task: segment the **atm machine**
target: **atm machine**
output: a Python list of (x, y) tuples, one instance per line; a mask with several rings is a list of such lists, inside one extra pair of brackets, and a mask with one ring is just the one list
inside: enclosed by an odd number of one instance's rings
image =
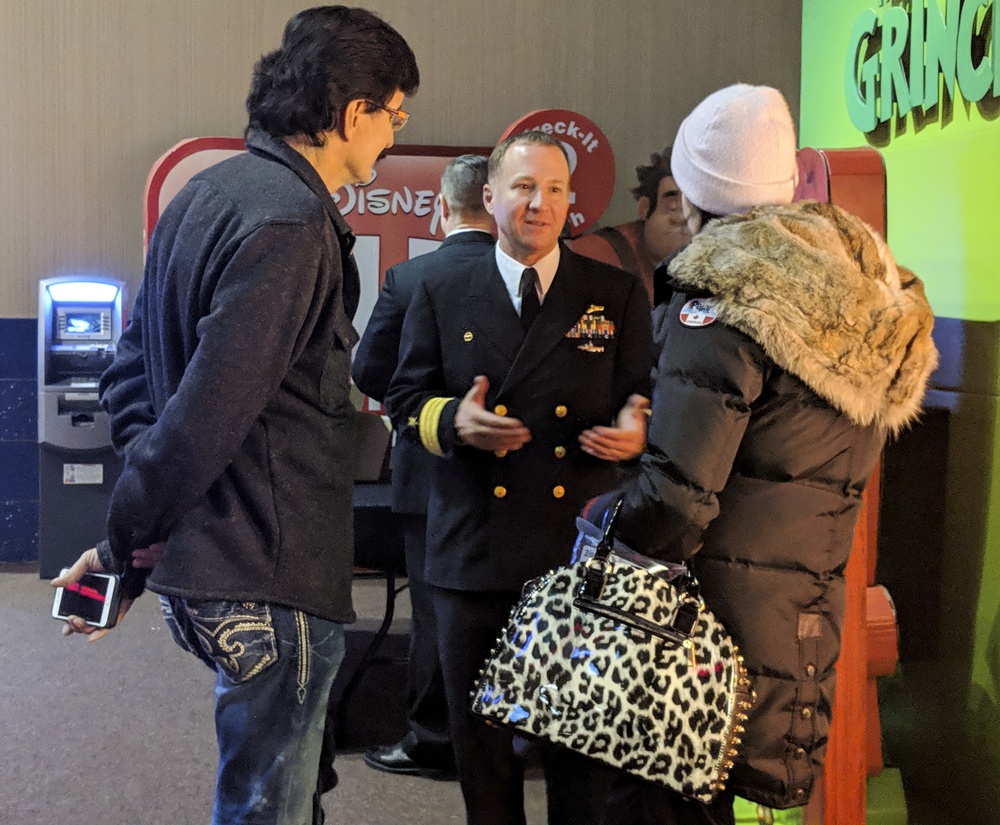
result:
[(39, 570), (41, 578), (51, 578), (106, 536), (106, 516), (109, 498), (123, 466), (112, 445), (109, 417), (99, 406), (98, 383), (102, 372), (111, 364), (122, 329), (125, 282), (100, 276), (59, 276), (39, 282), (38, 343), (39, 525)]

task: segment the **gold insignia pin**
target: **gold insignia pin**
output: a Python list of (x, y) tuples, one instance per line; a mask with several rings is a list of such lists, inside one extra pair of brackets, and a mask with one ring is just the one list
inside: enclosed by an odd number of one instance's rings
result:
[(585, 314), (587, 314), (604, 311), (605, 307), (602, 305), (591, 304), (587, 310)]

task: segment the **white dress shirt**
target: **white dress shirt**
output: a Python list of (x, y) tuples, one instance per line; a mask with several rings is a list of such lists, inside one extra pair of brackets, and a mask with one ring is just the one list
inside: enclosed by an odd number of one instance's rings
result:
[[(495, 247), (495, 255), (497, 266), (511, 300), (516, 311), (520, 316), (521, 308), (520, 286), (522, 275), (527, 266), (517, 261), (503, 251), (498, 243)], [(544, 297), (551, 286), (558, 268), (560, 257), (560, 248), (558, 243), (553, 250), (533, 265), (538, 275), (538, 280), (541, 290), (539, 298), (540, 304), (544, 302)]]

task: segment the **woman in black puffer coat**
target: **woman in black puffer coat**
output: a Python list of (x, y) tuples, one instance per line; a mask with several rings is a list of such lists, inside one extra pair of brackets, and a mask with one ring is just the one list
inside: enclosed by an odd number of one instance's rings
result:
[(791, 203), (796, 177), (794, 128), (784, 99), (777, 90), (739, 84), (709, 95), (683, 122), (674, 143), (673, 168), (694, 240), (660, 268), (672, 295), (653, 312), (658, 357), (647, 446), (638, 476), (621, 489), (598, 499), (587, 515), (599, 523), (608, 503), (623, 495), (618, 537), (634, 548), (656, 558), (690, 561), (706, 602), (739, 644), (757, 696), (727, 789), (708, 806), (623, 774), (608, 807), (605, 824), (733, 823), (733, 794), (779, 809), (805, 805), (821, 772), (831, 714), (844, 604), (844, 573), (864, 488), (886, 439), (914, 420), (937, 356), (931, 338), (933, 318), (918, 278), (895, 263), (884, 242), (860, 220), (829, 204)]

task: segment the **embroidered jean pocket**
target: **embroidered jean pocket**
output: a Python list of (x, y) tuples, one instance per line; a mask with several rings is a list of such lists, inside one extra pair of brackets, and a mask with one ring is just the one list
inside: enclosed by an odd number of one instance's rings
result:
[(175, 643), (185, 651), (195, 656), (214, 672), (216, 668), (214, 663), (206, 654), (199, 643), (196, 635), (187, 619), (187, 612), (186, 603), (182, 599), (160, 595), (159, 597), (162, 615), (166, 625)]
[(270, 609), (267, 604), (220, 601), (188, 601), (187, 606), (188, 619), (199, 644), (206, 655), (235, 683), (243, 683), (262, 672), (277, 661), (277, 644)]

